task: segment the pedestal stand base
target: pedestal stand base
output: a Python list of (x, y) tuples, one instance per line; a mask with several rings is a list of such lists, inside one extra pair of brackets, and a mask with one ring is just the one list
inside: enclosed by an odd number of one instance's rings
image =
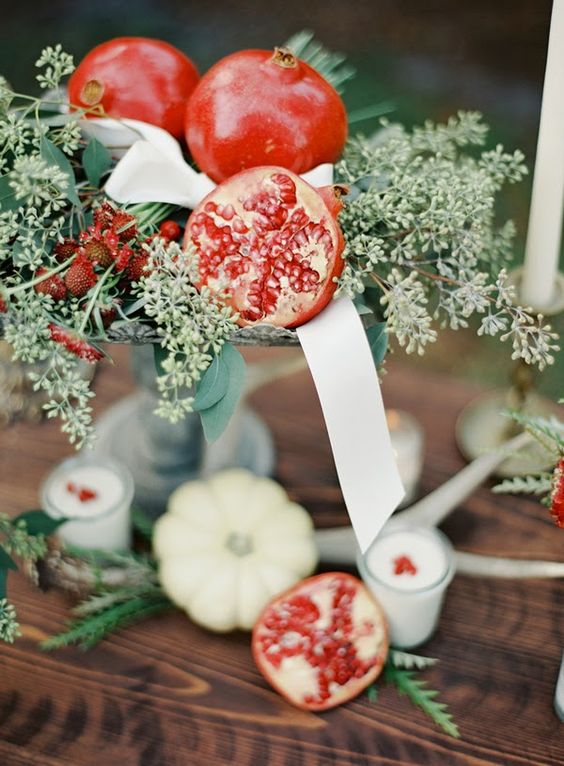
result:
[[(510, 406), (507, 390), (496, 390), (487, 393), (470, 402), (460, 413), (456, 426), (456, 439), (459, 449), (468, 460), (473, 460), (485, 452), (496, 449), (518, 432), (518, 425), (508, 417), (500, 414)], [(529, 448), (524, 449), (521, 454), (510, 457), (495, 471), (495, 475), (503, 478), (540, 472), (553, 467), (547, 462), (546, 453), (537, 442), (532, 442)], [(529, 394), (525, 409), (528, 415), (547, 417), (554, 414), (562, 414), (562, 408), (550, 400), (534, 394)]]
[(189, 415), (181, 423), (173, 425), (153, 414), (155, 399), (149, 393), (142, 391), (125, 398), (106, 411), (96, 425), (98, 436), (95, 451), (106, 456), (112, 455), (131, 471), (135, 485), (135, 504), (154, 518), (164, 512), (168, 498), (174, 489), (182, 483), (227, 467), (244, 467), (259, 475), (269, 475), (273, 472), (275, 461), (274, 445), (269, 431), (261, 419), (248, 408), (241, 408), (222, 437), (211, 446), (204, 442), (198, 415)]

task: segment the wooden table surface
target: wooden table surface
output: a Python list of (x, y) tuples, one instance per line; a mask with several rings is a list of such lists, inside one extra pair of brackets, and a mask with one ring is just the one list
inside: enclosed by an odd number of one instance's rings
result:
[[(5, 766), (174, 766), (234, 764), (238, 766), (478, 766), (554, 766), (564, 763), (564, 731), (553, 711), (554, 686), (564, 641), (563, 584), (557, 581), (501, 581), (457, 576), (450, 588), (438, 633), (421, 651), (442, 661), (424, 675), (449, 705), (461, 730), (461, 741), (447, 737), (393, 688), (383, 688), (375, 704), (365, 696), (326, 714), (316, 715), (294, 709), (268, 687), (252, 662), (248, 635), (215, 636), (194, 626), (179, 612), (160, 616), (115, 635), (87, 654), (73, 648), (47, 655), (37, 650), (36, 641), (61, 628), (69, 605), (59, 593), (40, 594), (18, 574), (11, 578), (11, 596), (17, 605), (24, 635), (12, 647), (0, 646), (0, 765)], [(254, 396), (256, 406), (274, 431), (278, 449), (278, 478), (312, 513), (319, 526), (345, 523), (346, 518), (318, 405), (308, 373), (266, 386)], [(532, 500), (493, 496), (485, 486), (455, 512), (443, 528), (461, 550), (521, 557), (561, 559), (564, 533), (553, 527), (545, 510)], [(425, 426), (427, 444), (422, 493), (434, 488), (464, 465), (452, 437), (457, 412), (479, 389), (469, 384), (414, 371), (403, 363), (391, 363), (383, 385), (386, 403), (413, 411)], [(52, 466), (71, 451), (53, 422), (37, 425), (20, 424), (0, 433), (0, 486), (3, 510), (14, 514), (36, 506), (39, 482)], [(116, 351), (117, 366), (102, 369), (96, 383), (98, 412), (130, 389), (125, 350)]]

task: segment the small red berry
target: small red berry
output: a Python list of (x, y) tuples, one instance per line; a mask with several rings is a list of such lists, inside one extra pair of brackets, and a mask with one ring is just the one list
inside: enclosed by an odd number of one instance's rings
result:
[(105, 201), (93, 211), (93, 219), (95, 227), (102, 228), (108, 228), (112, 225), (116, 211), (116, 210), (109, 202)]
[(76, 485), (72, 482), (69, 481), (66, 485), (66, 489), (68, 493), (74, 494), (76, 491)]
[[(67, 295), (67, 290), (63, 279), (57, 274), (47, 277), (35, 285), (34, 286), (35, 293), (49, 295), (56, 301), (62, 301), (66, 299)], [(36, 271), (36, 276), (41, 276), (48, 273), (48, 269), (41, 267)]]
[(135, 282), (139, 281), (147, 272), (147, 269), (149, 258), (148, 254), (140, 254), (135, 256), (129, 265), (127, 272), (127, 276), (130, 281)]
[(73, 239), (67, 238), (58, 243), (54, 246), (53, 252), (55, 259), (58, 263), (63, 263), (73, 256), (78, 251), (78, 243)]
[(94, 271), (93, 264), (84, 256), (79, 255), (75, 259), (66, 273), (65, 278), (65, 284), (70, 293), (76, 297), (82, 297), (96, 284), (98, 277)]
[(178, 223), (172, 220), (166, 220), (162, 222), (159, 228), (159, 233), (162, 238), (169, 241), (173, 241), (178, 240), (181, 234), (181, 228)]
[(0, 313), (7, 313), (7, 306), (6, 302), (2, 299), (0, 297)]
[(106, 269), (112, 264), (113, 260), (112, 254), (110, 248), (103, 242), (99, 240), (93, 239), (82, 246), (81, 252), (86, 258), (94, 264)]
[(118, 210), (115, 215), (112, 224), (112, 228), (115, 233), (121, 242), (127, 242), (137, 236), (136, 220), (134, 216), (121, 210)]

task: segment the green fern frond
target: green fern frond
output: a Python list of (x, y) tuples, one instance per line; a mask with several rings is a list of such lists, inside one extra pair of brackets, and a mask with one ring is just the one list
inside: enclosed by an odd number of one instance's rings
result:
[(344, 54), (331, 52), (320, 43), (314, 39), (314, 33), (309, 30), (302, 30), (291, 37), (284, 43), (284, 47), (288, 48), (298, 57), (314, 68), (340, 93), (344, 91), (343, 84), (355, 76), (356, 72), (355, 68), (346, 62)]
[(40, 648), (49, 651), (73, 645), (78, 645), (85, 650), (92, 648), (109, 634), (161, 612), (171, 608), (171, 602), (161, 593), (157, 592), (153, 594), (144, 594), (121, 603), (115, 604), (97, 613), (89, 614), (83, 618), (69, 622), (66, 630), (41, 642)]
[(521, 425), (538, 441), (551, 453), (564, 454), (564, 424), (554, 417), (549, 418), (538, 416), (533, 416), (513, 410), (507, 412), (515, 421)]
[(458, 727), (454, 722), (452, 715), (448, 712), (447, 705), (436, 700), (438, 693), (437, 691), (425, 688), (426, 682), (418, 679), (415, 672), (398, 668), (389, 662), (385, 667), (384, 676), (386, 682), (393, 684), (397, 689), (399, 693), (407, 695), (413, 704), (419, 707), (446, 733), (455, 738), (460, 738), (460, 733)]

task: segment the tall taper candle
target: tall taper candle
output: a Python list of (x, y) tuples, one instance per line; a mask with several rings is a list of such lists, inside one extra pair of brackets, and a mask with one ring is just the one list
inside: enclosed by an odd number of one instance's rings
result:
[(554, 0), (553, 6), (544, 84), (527, 240), (520, 299), (525, 303), (540, 311), (549, 307), (554, 297), (560, 249), (564, 200), (564, 92), (563, 88), (564, 70), (564, 0)]

